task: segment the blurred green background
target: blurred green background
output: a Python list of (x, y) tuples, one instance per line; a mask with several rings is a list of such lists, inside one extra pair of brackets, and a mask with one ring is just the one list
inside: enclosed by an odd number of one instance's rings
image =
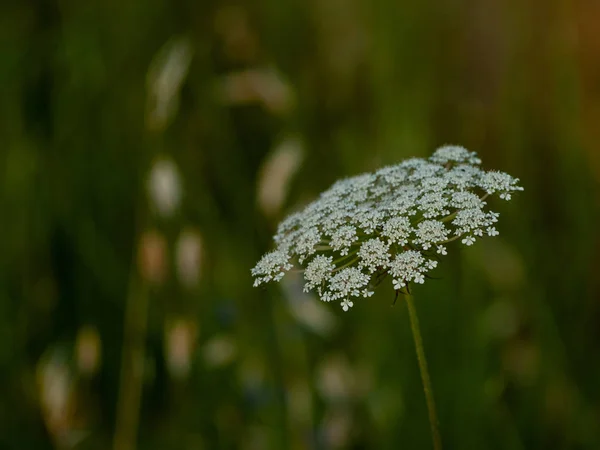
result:
[(278, 221), (339, 179), (415, 156), (427, 156), (444, 143), (459, 144), (479, 153), (485, 166), (519, 177), (526, 190), (509, 203), (492, 203), (501, 214), (498, 238), (481, 240), (472, 248), (453, 248), (428, 283), (414, 290), (446, 449), (600, 449), (600, 240), (598, 236), (600, 156), (600, 3), (591, 1), (498, 1), (450, 0), (413, 2), (343, 0), (218, 2), (211, 0), (142, 1), (8, 0), (0, 6), (0, 449), (431, 449), (429, 426), (405, 304), (400, 301), (392, 309), (393, 291), (382, 289), (347, 313), (302, 293), (302, 282), (289, 276), (283, 284), (253, 290), (250, 269), (268, 248)]

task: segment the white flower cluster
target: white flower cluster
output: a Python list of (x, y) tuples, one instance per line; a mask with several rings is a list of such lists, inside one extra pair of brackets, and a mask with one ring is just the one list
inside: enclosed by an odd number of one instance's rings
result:
[(408, 289), (410, 283), (423, 283), (427, 272), (437, 266), (437, 255), (447, 255), (446, 244), (459, 239), (468, 246), (484, 235), (494, 236), (499, 233), (494, 226), (498, 219), (498, 213), (485, 210), (487, 196), (498, 193), (501, 199), (510, 200), (512, 192), (524, 190), (518, 184), (518, 180), (505, 173), (484, 170), (479, 167), (481, 162), (476, 154), (458, 146), (445, 146), (440, 148), (428, 159), (415, 158), (379, 170), (339, 181), (302, 211), (291, 215), (280, 224), (275, 238), (276, 249), (266, 254), (252, 270), (255, 286), (271, 281), (279, 281), (291, 267), (294, 259), (304, 266), (305, 291), (315, 290), (323, 301), (340, 301), (345, 311), (353, 306), (352, 297), (367, 297), (372, 295), (374, 286), (387, 275), (391, 275), (395, 290)]

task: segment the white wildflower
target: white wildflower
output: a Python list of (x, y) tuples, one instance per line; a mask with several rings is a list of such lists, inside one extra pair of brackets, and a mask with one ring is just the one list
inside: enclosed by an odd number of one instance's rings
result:
[(394, 217), (388, 220), (383, 226), (383, 230), (381, 235), (388, 238), (390, 243), (396, 243), (401, 246), (405, 246), (408, 242), (409, 237), (413, 231), (410, 221), (407, 217), (400, 216), (398, 217)]
[(299, 236), (296, 242), (295, 251), (299, 255), (300, 263), (302, 263), (305, 258), (309, 256), (315, 252), (315, 246), (321, 241), (321, 236), (317, 227), (313, 227), (305, 231), (303, 234)]
[(382, 220), (385, 216), (383, 212), (379, 211), (374, 205), (368, 205), (357, 210), (354, 215), (354, 220), (358, 220), (358, 225), (366, 234), (370, 234), (374, 232), (376, 228), (380, 225)]
[(408, 174), (407, 170), (397, 165), (395, 166), (390, 166), (380, 169), (376, 172), (376, 176), (380, 178), (384, 182), (380, 184), (380, 189), (382, 189), (387, 185), (393, 184), (398, 185), (405, 182)]
[(460, 146), (449, 145), (441, 147), (434, 152), (430, 159), (433, 162), (440, 164), (445, 164), (450, 162), (457, 163), (465, 163), (477, 165), (481, 163), (481, 161), (475, 152), (471, 152)]
[(433, 178), (429, 178), (421, 180), (421, 190), (426, 192), (429, 191), (443, 193), (447, 187), (450, 181), (446, 178), (435, 177)]
[(444, 176), (448, 181), (449, 185), (461, 190), (477, 187), (477, 182), (483, 171), (479, 168), (475, 166), (467, 165), (462, 164), (454, 167), (444, 174)]
[(417, 239), (415, 239), (414, 243), (421, 245), (424, 250), (427, 250), (434, 244), (447, 240), (449, 231), (446, 227), (444, 223), (436, 220), (427, 220), (418, 224), (416, 232)]
[(412, 158), (394, 166), (385, 167), (377, 171), (340, 180), (301, 211), (291, 215), (280, 224), (274, 238), (277, 248), (263, 257), (252, 271), (256, 286), (271, 281), (279, 281), (292, 266), (293, 259), (304, 265), (305, 291), (316, 290), (322, 300), (340, 302), (344, 312), (353, 306), (353, 298), (371, 296), (376, 285), (390, 274), (395, 290), (408, 289), (410, 283), (423, 283), (427, 273), (438, 265), (432, 255), (447, 255), (446, 244), (457, 239), (467, 246), (473, 245), (478, 237), (498, 235), (494, 225), (498, 220), (498, 214), (487, 209), (486, 197), (495, 194), (508, 201), (513, 193), (523, 190), (517, 179), (498, 171), (487, 172), (479, 167), (480, 161), (476, 154), (458, 146), (443, 146), (428, 159)]
[(290, 270), (293, 266), (290, 262), (290, 256), (284, 250), (275, 250), (264, 255), (251, 272), (255, 279), (254, 286), (271, 281), (280, 281), (283, 277), (286, 271)]
[(488, 227), (486, 231), (489, 236), (495, 236), (499, 235), (499, 233), (496, 229), (495, 227)]
[(421, 198), (417, 200), (417, 204), (419, 209), (423, 213), (423, 217), (427, 218), (431, 218), (448, 215), (449, 213), (448, 208), (447, 210), (448, 201), (445, 197), (443, 192), (429, 192), (424, 194)]
[(182, 191), (180, 175), (176, 164), (171, 158), (163, 157), (154, 162), (149, 174), (147, 182), (148, 193), (152, 206), (161, 216), (166, 217), (172, 216), (179, 206), (182, 198)]
[(351, 213), (344, 209), (340, 208), (325, 215), (320, 224), (324, 234), (332, 236), (339, 234), (338, 239), (341, 239), (340, 243), (345, 240), (343, 236), (348, 236), (349, 242), (340, 246), (349, 246), (356, 238), (356, 231), (354, 227), (350, 227), (346, 228), (345, 226)]
[(356, 235), (356, 227), (345, 225), (347, 226), (342, 226), (336, 231), (332, 234), (330, 244), (333, 250), (340, 251), (341, 255), (344, 256), (348, 254), (348, 251), (353, 242), (359, 239)]
[(456, 226), (455, 234), (460, 235), (470, 232), (479, 228), (485, 227), (489, 225), (491, 220), (483, 210), (476, 208), (471, 208), (469, 209), (459, 210), (451, 223)]
[(420, 284), (424, 283), (424, 273), (436, 267), (437, 263), (436, 261), (426, 259), (420, 252), (412, 250), (408, 250), (397, 255), (390, 265), (390, 273), (393, 277), (393, 284), (395, 289), (400, 289), (405, 286), (410, 282), (414, 282)]
[(467, 237), (463, 238), (461, 242), (467, 246), (470, 246), (474, 244), (475, 240), (476, 239), (472, 236), (465, 236)]
[(489, 194), (492, 194), (496, 192), (501, 192), (500, 198), (510, 200), (510, 192), (523, 190), (523, 188), (517, 185), (519, 180), (505, 173), (496, 171), (491, 171), (482, 174), (478, 185)]
[(438, 174), (444, 171), (443, 167), (437, 164), (434, 164), (424, 160), (417, 160), (418, 162), (417, 164), (416, 160), (413, 164), (416, 169), (409, 175), (408, 179), (411, 181), (418, 181), (435, 178)]
[(481, 209), (485, 204), (478, 195), (471, 192), (465, 191), (453, 192), (450, 202), (450, 205), (455, 208), (464, 209)]
[(322, 255), (317, 255), (307, 266), (305, 270), (304, 275), (306, 282), (304, 290), (306, 292), (320, 285), (329, 279), (330, 275), (336, 266), (332, 263), (333, 258), (331, 256), (327, 257)]
[(349, 267), (340, 271), (330, 279), (329, 290), (321, 296), (325, 301), (329, 301), (346, 298), (350, 296), (356, 297), (363, 296), (368, 296), (369, 292), (367, 286), (371, 278), (356, 267)]
[(354, 303), (347, 298), (341, 302), (342, 309), (345, 311), (348, 311), (351, 306), (352, 308), (353, 304)]
[(390, 256), (388, 252), (389, 246), (378, 238), (374, 238), (364, 242), (361, 246), (358, 254), (359, 260), (359, 268), (366, 268), (369, 274), (375, 273), (378, 269), (385, 269), (388, 265)]

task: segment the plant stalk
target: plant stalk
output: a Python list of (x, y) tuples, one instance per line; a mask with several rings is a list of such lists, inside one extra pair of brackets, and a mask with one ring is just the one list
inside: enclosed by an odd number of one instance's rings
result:
[(126, 301), (126, 307), (124, 325), (124, 333), (117, 413), (113, 450), (136, 450), (144, 370), (145, 350), (144, 348), (147, 330), (148, 294), (145, 289), (136, 278), (134, 273), (130, 281), (130, 291)]
[(422, 382), (428, 410), (433, 442), (433, 448), (436, 450), (442, 450), (442, 445), (438, 421), (430, 378), (422, 340), (418, 318), (412, 295), (408, 294), (405, 297), (408, 308), (412, 332), (415, 344)]

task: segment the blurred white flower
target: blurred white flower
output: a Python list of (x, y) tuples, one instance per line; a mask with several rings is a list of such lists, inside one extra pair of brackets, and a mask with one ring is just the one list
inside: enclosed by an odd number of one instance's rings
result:
[(324, 359), (318, 367), (317, 374), (316, 387), (323, 399), (330, 403), (339, 404), (345, 402), (355, 394), (355, 374), (345, 357), (338, 354), (334, 354)]
[(166, 277), (167, 271), (167, 243), (165, 237), (159, 232), (155, 230), (149, 230), (143, 232), (140, 238), (138, 253), (138, 269), (141, 276), (145, 281), (155, 285), (163, 283)]
[(101, 362), (101, 350), (102, 348), (100, 336), (97, 330), (94, 326), (88, 325), (80, 328), (75, 343), (77, 365), (80, 373), (89, 376), (95, 374), (99, 367)]
[(156, 160), (152, 166), (148, 177), (147, 184), (148, 193), (151, 204), (158, 214), (164, 217), (170, 217), (178, 208), (180, 204), (182, 196), (182, 191), (180, 175), (177, 166), (173, 160), (167, 157), (163, 157)]
[(483, 234), (494, 236), (499, 234), (493, 225), (498, 221), (498, 213), (486, 210), (486, 198), (495, 193), (508, 200), (509, 194), (524, 189), (518, 185), (518, 179), (501, 172), (487, 172), (479, 167), (480, 161), (476, 154), (458, 146), (445, 146), (437, 150), (429, 159), (413, 158), (394, 166), (339, 181), (303, 210), (288, 217), (279, 226), (275, 238), (276, 248), (264, 256), (251, 271), (255, 279), (254, 286), (273, 281), (280, 281), (296, 260), (305, 267), (305, 291), (315, 290), (323, 301), (339, 301), (345, 312), (353, 306), (352, 297), (370, 297), (376, 285), (390, 274), (395, 290), (408, 290), (411, 283), (423, 284), (427, 272), (437, 267), (437, 257), (447, 255), (446, 244), (460, 239), (463, 244), (471, 247)]
[(221, 80), (220, 89), (221, 97), (224, 104), (231, 105), (238, 105), (258, 103), (261, 104), (269, 111), (276, 114), (283, 114), (289, 111), (292, 107), (294, 102), (292, 89), (279, 72), (270, 66), (263, 68), (259, 68), (247, 69), (225, 75)]
[(203, 250), (202, 239), (200, 233), (193, 229), (187, 229), (180, 233), (179, 237), (176, 244), (176, 269), (179, 280), (184, 287), (189, 288), (196, 287), (199, 281), (201, 270), (201, 265)]
[(202, 353), (206, 366), (213, 368), (224, 366), (230, 364), (237, 357), (237, 346), (235, 341), (231, 336), (225, 335), (217, 335), (204, 344), (202, 349)]
[(350, 440), (352, 431), (354, 427), (352, 415), (348, 409), (344, 408), (338, 408), (330, 411), (326, 414), (323, 420), (322, 425), (323, 432), (326, 444), (326, 448), (333, 449), (340, 449), (347, 448)]
[(167, 367), (172, 377), (179, 379), (186, 378), (189, 374), (191, 367), (193, 354), (196, 344), (197, 328), (195, 323), (189, 319), (183, 318), (177, 318), (167, 321), (165, 328), (165, 351)]
[(38, 393), (42, 415), (47, 428), (57, 448), (72, 448), (89, 434), (85, 429), (85, 418), (83, 414), (77, 413), (76, 379), (70, 363), (70, 354), (64, 346), (52, 346), (45, 353), (37, 364), (36, 373)]
[(289, 305), (290, 311), (295, 320), (312, 332), (321, 336), (328, 336), (333, 332), (337, 325), (337, 318), (332, 312), (321, 303), (312, 301), (314, 299), (312, 294), (307, 292), (303, 288), (302, 276), (298, 273), (291, 273), (282, 282), (284, 293)]
[(190, 42), (187, 38), (180, 37), (169, 40), (159, 51), (151, 63), (147, 76), (148, 99), (147, 104), (147, 124), (149, 128), (161, 130), (166, 126), (176, 113), (179, 103), (179, 93), (183, 82), (188, 72), (193, 52)]
[(263, 163), (259, 176), (257, 198), (259, 207), (267, 216), (271, 216), (279, 211), (288, 193), (290, 182), (300, 166), (303, 158), (303, 150), (301, 142), (296, 137), (286, 137), (274, 150)]

